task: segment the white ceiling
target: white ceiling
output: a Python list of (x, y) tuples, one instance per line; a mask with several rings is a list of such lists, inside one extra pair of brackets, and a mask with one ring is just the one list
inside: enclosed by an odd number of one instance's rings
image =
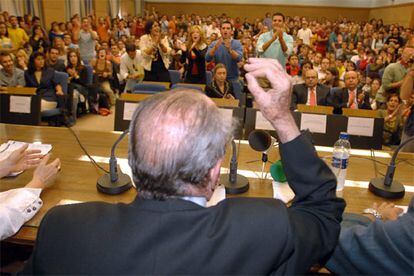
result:
[(339, 1), (331, 0), (145, 0), (145, 2), (168, 2), (172, 3), (176, 2), (187, 3), (223, 3), (246, 4), (266, 4), (295, 5), (318, 6), (350, 7), (367, 8), (386, 6), (396, 5), (410, 3), (414, 3), (414, 0), (337, 0)]

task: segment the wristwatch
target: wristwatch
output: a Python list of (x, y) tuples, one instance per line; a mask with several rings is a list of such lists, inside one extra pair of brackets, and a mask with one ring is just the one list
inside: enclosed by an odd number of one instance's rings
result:
[(382, 218), (382, 217), (381, 213), (376, 210), (377, 209), (371, 208), (366, 208), (368, 209), (364, 209), (362, 213), (365, 214), (370, 214), (372, 215), (377, 219), (381, 220)]

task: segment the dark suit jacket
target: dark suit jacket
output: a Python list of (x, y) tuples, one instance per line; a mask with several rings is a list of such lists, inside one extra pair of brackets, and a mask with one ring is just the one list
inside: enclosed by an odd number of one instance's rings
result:
[[(297, 109), (297, 104), (305, 104), (307, 103), (308, 91), (308, 87), (304, 84), (297, 84), (293, 86), (292, 92), (291, 109), (293, 110)], [(329, 95), (330, 89), (328, 86), (321, 84), (317, 84), (316, 91), (317, 101), (317, 105), (320, 105), (325, 106), (329, 103), (327, 103), (327, 99)]]
[(55, 70), (51, 68), (47, 67), (46, 66), (42, 72), (41, 79), (40, 83), (38, 83), (34, 73), (30, 73), (30, 72), (26, 70), (24, 74), (27, 88), (28, 87), (37, 87), (37, 93), (44, 99), (48, 101), (57, 101), (56, 89), (55, 89), (57, 84), (54, 79), (55, 75)]
[[(330, 97), (328, 101), (330, 106), (331, 105), (336, 109), (338, 109), (347, 108), (349, 97), (349, 93), (347, 88), (334, 88), (331, 92), (331, 93)], [(369, 95), (365, 93), (363, 101), (359, 102), (358, 100), (358, 108), (361, 109), (371, 109), (370, 103), (369, 100)], [(357, 89), (357, 97), (362, 93), (364, 93), (361, 89)]]
[(46, 214), (39, 229), (36, 245), (31, 259), (23, 272), (38, 274), (108, 274), (112, 275), (139, 274), (207, 274), (211, 275), (234, 274), (300, 274), (305, 272), (314, 264), (328, 257), (336, 245), (339, 233), (341, 217), (345, 204), (343, 200), (335, 197), (336, 179), (329, 168), (317, 155), (309, 140), (303, 134), (294, 140), (279, 147), (288, 181), (296, 194), (293, 204), (289, 209), (281, 201), (273, 199), (237, 198), (227, 199), (212, 207), (205, 208), (189, 201), (173, 198), (161, 201), (138, 198), (130, 204), (112, 204), (97, 202), (55, 207)]

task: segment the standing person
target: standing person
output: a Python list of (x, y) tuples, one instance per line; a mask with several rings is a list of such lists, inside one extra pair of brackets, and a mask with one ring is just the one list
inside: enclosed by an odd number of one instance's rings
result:
[(301, 39), (302, 39), (303, 43), (309, 46), (311, 46), (311, 42), (312, 32), (310, 28), (308, 28), (308, 22), (304, 21), (302, 23), (302, 28), (298, 30), (297, 37)]
[(208, 48), (206, 56), (206, 61), (209, 62), (214, 61), (216, 64), (221, 63), (225, 65), (227, 70), (227, 80), (233, 82), (239, 80), (239, 73), (238, 62), (242, 61), (243, 55), (243, 50), (240, 41), (232, 38), (233, 33), (232, 28), (232, 24), (228, 21), (224, 21), (221, 26), (221, 38), (211, 43)]
[(289, 35), (283, 30), (285, 17), (282, 13), (273, 13), (272, 29), (271, 31), (261, 34), (257, 42), (257, 50), (259, 57), (276, 59), (284, 68), (286, 64), (288, 56), (293, 53), (293, 38)]
[(112, 70), (112, 66), (111, 62), (106, 59), (107, 55), (105, 49), (101, 47), (97, 52), (97, 59), (91, 61), (91, 66), (93, 67), (94, 75), (94, 80), (97, 86), (105, 93), (108, 98), (111, 105), (115, 105), (116, 99), (114, 92), (111, 87), (110, 83), (110, 79), (113, 73)]
[(140, 82), (144, 79), (144, 70), (142, 65), (143, 61), (140, 51), (136, 50), (136, 46), (132, 43), (128, 43), (126, 46), (126, 52), (121, 56), (120, 63), (120, 81), (126, 81), (126, 83), (124, 92), (132, 92), (134, 86)]
[(19, 48), (24, 48), (25, 44), (29, 41), (29, 38), (27, 34), (23, 29), (19, 27), (19, 24), (16, 16), (10, 16), (9, 20), (11, 28), (8, 28), (8, 34), (13, 46), (18, 49)]
[(185, 76), (184, 81), (190, 83), (195, 83), (206, 84), (206, 66), (205, 55), (207, 51), (207, 46), (205, 41), (204, 34), (201, 29), (201, 27), (196, 25), (191, 27), (188, 40), (187, 45), (181, 44), (182, 53), (181, 58), (181, 63), (186, 63), (186, 69), (184, 73)]
[(170, 63), (171, 53), (171, 49), (169, 45), (167, 36), (162, 35), (160, 31), (160, 27), (158, 22), (152, 21), (150, 20), (146, 22), (145, 29), (146, 34), (141, 37), (140, 42), (140, 47), (142, 58), (142, 65), (145, 70), (145, 75), (144, 80), (149, 81), (170, 82), (170, 76), (168, 70)]
[(85, 65), (89, 64), (89, 63), (95, 56), (96, 51), (95, 50), (95, 42), (98, 38), (96, 32), (92, 30), (89, 20), (86, 16), (82, 21), (81, 30), (79, 31), (77, 39), (79, 47), (80, 55), (81, 59)]
[[(212, 100), (201, 93), (185, 90), (168, 93), (160, 93), (141, 102), (135, 111), (130, 125), (129, 162), (138, 192), (135, 201), (129, 204), (112, 204), (101, 202), (92, 202), (55, 207), (43, 218), (33, 255), (23, 273), (33, 274), (171, 274), (247, 275), (258, 274), (305, 274), (314, 264), (321, 263), (329, 257), (337, 242), (345, 201), (335, 196), (336, 178), (324, 161), (319, 158), (310, 140), (299, 131), (289, 110), (291, 85), (290, 78), (276, 61), (250, 59), (251, 64), (245, 68), (249, 72), (246, 76), (250, 90), (264, 115), (276, 129), (280, 142), (280, 153), (289, 183), (296, 195), (289, 209), (282, 201), (271, 198), (266, 199), (250, 198), (228, 198), (211, 207), (206, 207), (206, 203), (211, 197), (219, 180), (221, 164), (224, 158), (226, 145), (231, 141), (233, 126), (232, 119), (222, 114)], [(268, 77), (272, 88), (266, 92), (260, 87), (256, 78)]]

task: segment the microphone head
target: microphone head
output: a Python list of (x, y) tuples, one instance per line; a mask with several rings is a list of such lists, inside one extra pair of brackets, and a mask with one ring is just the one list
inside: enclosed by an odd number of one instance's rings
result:
[(248, 142), (249, 140), (249, 145), (255, 150), (260, 152), (264, 152), (268, 150), (271, 147), (272, 143), (272, 138), (270, 134), (266, 131), (262, 130), (253, 130), (249, 135)]

